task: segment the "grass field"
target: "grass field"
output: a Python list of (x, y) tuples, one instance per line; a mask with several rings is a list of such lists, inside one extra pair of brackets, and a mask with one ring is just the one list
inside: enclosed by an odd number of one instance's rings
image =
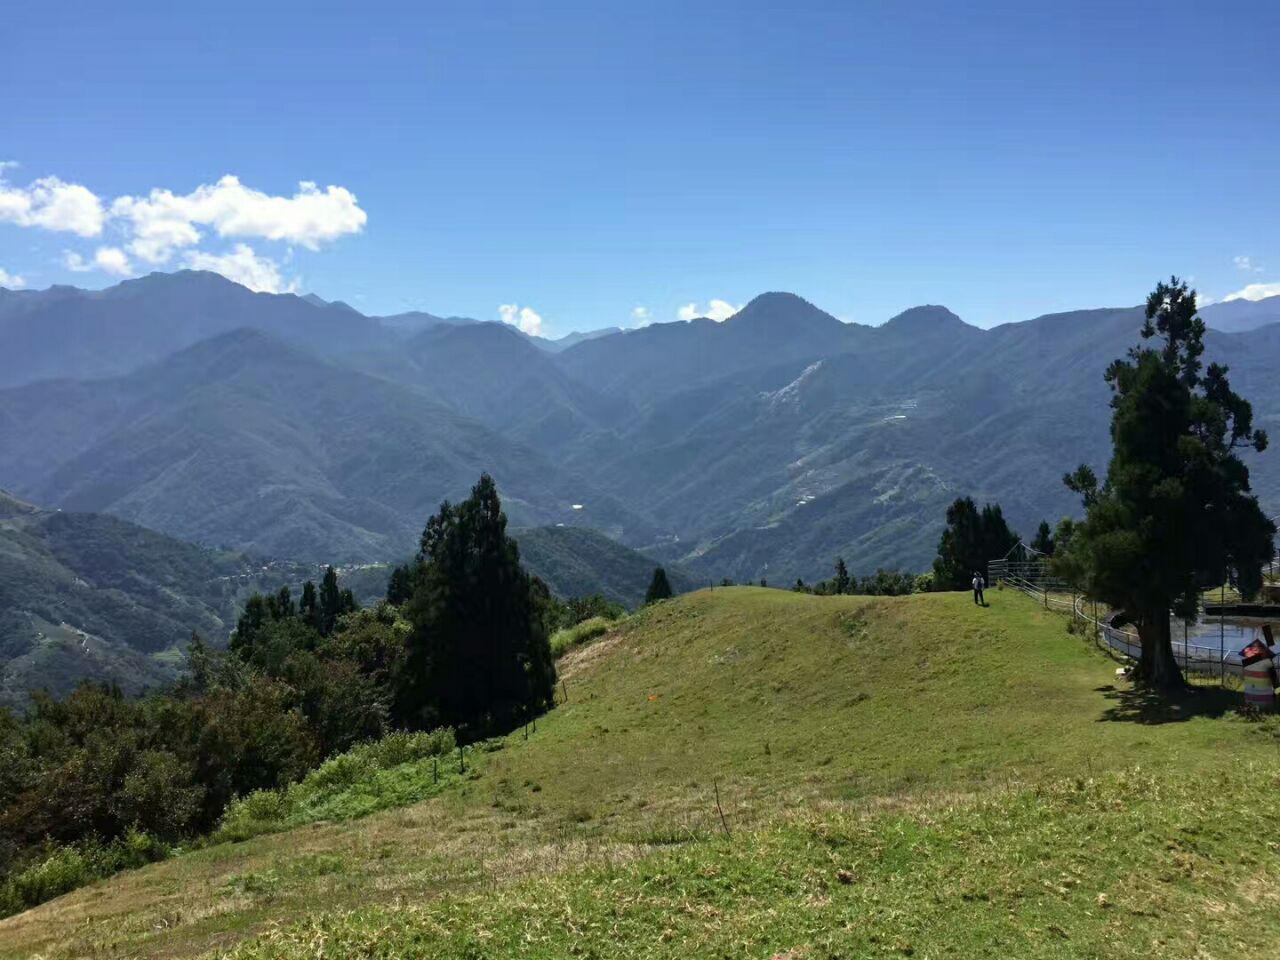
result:
[(700, 592), (648, 608), (559, 661), (566, 701), (531, 730), (470, 758), (468, 771), (426, 802), (342, 823), (323, 823), (201, 850), (93, 885), (0, 923), (0, 957), (192, 957), (229, 951), (239, 958), (416, 957), (852, 957), (856, 956), (1209, 957), (1268, 953), (1280, 933), (1280, 847), (1272, 839), (1270, 805), (1280, 784), (1280, 727), (1237, 717), (1234, 693), (1203, 689), (1170, 706), (1153, 705), (1115, 680), (1115, 664), (1065, 629), (1066, 619), (1011, 591), (988, 591), (989, 609), (976, 608), (965, 593), (886, 598), (819, 597), (747, 587)]

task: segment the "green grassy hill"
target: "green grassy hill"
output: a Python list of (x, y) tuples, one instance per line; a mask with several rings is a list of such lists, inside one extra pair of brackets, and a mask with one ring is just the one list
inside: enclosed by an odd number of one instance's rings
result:
[(532, 730), (470, 754), (468, 771), (419, 805), (207, 848), (85, 888), (0, 923), (0, 956), (54, 958), (231, 955), (241, 958), (596, 957), (1107, 957), (1266, 955), (1280, 933), (1280, 849), (1273, 843), (1270, 804), (1280, 780), (1276, 722), (1247, 722), (1231, 711), (1237, 696), (1212, 689), (1169, 707), (1153, 707), (1116, 680), (1114, 663), (1066, 629), (1066, 620), (1018, 595), (991, 590), (989, 609), (976, 608), (963, 593), (889, 598), (819, 597), (746, 587), (703, 591), (645, 609), (611, 633), (561, 660), (564, 702)]

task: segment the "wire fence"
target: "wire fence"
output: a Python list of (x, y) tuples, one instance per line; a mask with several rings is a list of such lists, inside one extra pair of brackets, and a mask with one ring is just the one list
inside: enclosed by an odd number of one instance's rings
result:
[[(1081, 595), (1053, 588), (1062, 586), (1047, 579), (1043, 584), (998, 567), (999, 561), (992, 561), (991, 580), (1002, 582), (1034, 599), (1048, 609), (1068, 614), (1076, 625), (1083, 627), (1097, 644), (1120, 658), (1136, 661), (1141, 655), (1141, 644), (1136, 631), (1111, 624), (1112, 613)], [(1179, 621), (1171, 624), (1173, 652), (1185, 675), (1216, 679), (1224, 685), (1242, 678), (1243, 668), (1238, 651), (1259, 633), (1262, 624), (1233, 623), (1229, 632), (1225, 618), (1219, 617), (1217, 642), (1192, 634), (1193, 627), (1212, 627), (1212, 622), (1195, 624)]]

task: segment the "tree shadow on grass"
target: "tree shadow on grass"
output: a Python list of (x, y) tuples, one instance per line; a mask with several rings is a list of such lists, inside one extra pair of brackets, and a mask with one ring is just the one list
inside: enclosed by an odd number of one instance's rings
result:
[(1218, 718), (1240, 707), (1240, 692), (1219, 688), (1190, 687), (1180, 693), (1166, 694), (1155, 693), (1142, 687), (1121, 689), (1111, 685), (1094, 688), (1113, 704), (1099, 716), (1099, 722), (1124, 722), (1155, 725), (1169, 723), (1184, 722), (1196, 717)]

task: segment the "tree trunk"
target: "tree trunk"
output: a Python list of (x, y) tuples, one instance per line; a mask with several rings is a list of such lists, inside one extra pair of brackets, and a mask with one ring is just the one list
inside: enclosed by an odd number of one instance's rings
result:
[(1137, 666), (1136, 677), (1138, 682), (1154, 690), (1172, 692), (1184, 689), (1186, 685), (1181, 669), (1172, 651), (1170, 621), (1167, 611), (1147, 611), (1141, 619), (1138, 629), (1141, 646), (1141, 656)]

